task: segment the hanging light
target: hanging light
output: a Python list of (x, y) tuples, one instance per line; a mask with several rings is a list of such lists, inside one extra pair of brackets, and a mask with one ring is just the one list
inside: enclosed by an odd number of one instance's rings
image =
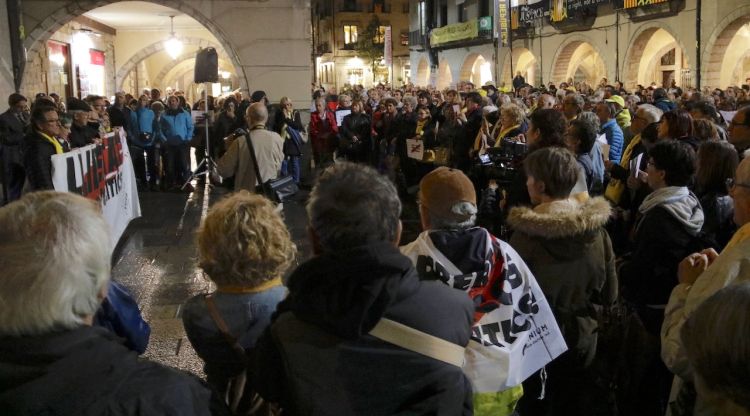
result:
[(183, 44), (175, 35), (173, 22), (175, 16), (170, 14), (171, 24), (171, 29), (170, 36), (165, 42), (165, 46), (166, 52), (173, 58), (171, 59), (176, 59), (181, 53), (183, 49)]

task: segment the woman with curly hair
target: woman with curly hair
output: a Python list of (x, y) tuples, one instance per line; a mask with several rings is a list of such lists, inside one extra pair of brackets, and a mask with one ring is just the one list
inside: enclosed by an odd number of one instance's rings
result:
[(216, 203), (209, 212), (197, 236), (198, 256), (199, 265), (216, 287), (213, 293), (194, 296), (185, 303), (182, 313), (182, 319), (188, 339), (198, 354), (205, 362), (204, 370), (209, 384), (222, 394), (226, 394), (234, 378), (241, 375), (245, 369), (244, 356), (238, 349), (249, 350), (268, 324), (277, 304), (286, 296), (287, 289), (282, 285), (281, 278), (294, 259), (296, 248), (280, 215), (269, 200), (246, 191), (240, 191)]

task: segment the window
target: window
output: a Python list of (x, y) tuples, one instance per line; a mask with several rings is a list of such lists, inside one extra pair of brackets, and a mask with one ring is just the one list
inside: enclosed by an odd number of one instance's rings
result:
[(465, 22), (467, 17), (466, 9), (464, 4), (461, 4), (457, 6), (457, 21), (460, 22)]
[(378, 31), (375, 36), (374, 41), (374, 43), (379, 44), (383, 44), (385, 41), (385, 37), (386, 27), (388, 26), (379, 26)]
[(356, 25), (344, 25), (344, 41), (345, 45), (352, 45), (357, 43), (358, 35), (358, 29)]

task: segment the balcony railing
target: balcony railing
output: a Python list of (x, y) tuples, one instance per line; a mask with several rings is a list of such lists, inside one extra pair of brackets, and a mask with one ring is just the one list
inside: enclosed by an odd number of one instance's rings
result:
[(317, 45), (317, 53), (320, 54), (331, 53), (332, 51), (329, 42), (322, 42)]
[(410, 48), (413, 48), (417, 50), (423, 50), (427, 42), (427, 37), (422, 34), (420, 30), (418, 30), (409, 32), (409, 44)]

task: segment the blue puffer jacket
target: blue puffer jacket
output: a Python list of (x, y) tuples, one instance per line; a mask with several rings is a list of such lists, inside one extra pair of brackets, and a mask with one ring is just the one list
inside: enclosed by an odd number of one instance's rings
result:
[(180, 109), (172, 111), (171, 109), (166, 111), (161, 117), (160, 126), (168, 144), (175, 145), (182, 143), (186, 144), (190, 141), (193, 135), (194, 126), (193, 125), (191, 115), (187, 112)]
[(143, 148), (146, 144), (141, 140), (140, 135), (141, 131), (139, 127), (138, 117), (135, 111), (129, 109), (129, 108), (124, 110), (124, 114), (127, 119), (127, 132), (129, 139), (130, 144)]
[(155, 116), (154, 112), (150, 108), (146, 107), (139, 107), (136, 111), (138, 119), (138, 124), (141, 132), (150, 134), (153, 133), (153, 123)]
[(609, 156), (609, 160), (615, 163), (619, 163), (621, 158), (624, 142), (624, 138), (623, 133), (616, 121), (616, 119), (612, 119), (601, 125), (601, 131), (606, 135), (607, 142), (610, 146)]

